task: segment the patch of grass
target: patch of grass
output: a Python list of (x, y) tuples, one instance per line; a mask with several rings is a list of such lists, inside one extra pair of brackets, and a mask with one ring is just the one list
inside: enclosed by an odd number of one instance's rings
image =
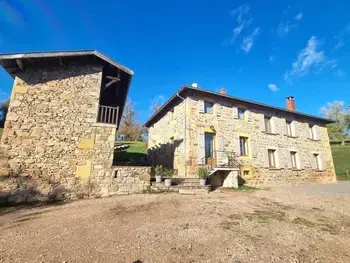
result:
[(286, 219), (286, 215), (285, 213), (281, 211), (267, 210), (254, 210), (254, 212), (245, 214), (249, 221), (257, 221), (260, 223), (264, 223), (272, 219), (279, 221), (285, 221)]
[(3, 128), (0, 128), (0, 139), (2, 136)]
[(259, 188), (246, 185), (242, 185), (237, 188), (233, 188), (233, 190), (244, 191), (249, 191), (258, 190), (262, 190)]
[(122, 144), (126, 144), (129, 146), (127, 149), (119, 151), (114, 153), (114, 163), (138, 164), (142, 164), (146, 162), (147, 156), (147, 143), (142, 141), (117, 141), (116, 143)]
[(350, 180), (350, 161), (349, 163), (350, 157), (350, 145), (341, 146), (339, 145), (333, 145), (331, 146), (333, 158), (337, 176), (338, 181), (339, 180)]

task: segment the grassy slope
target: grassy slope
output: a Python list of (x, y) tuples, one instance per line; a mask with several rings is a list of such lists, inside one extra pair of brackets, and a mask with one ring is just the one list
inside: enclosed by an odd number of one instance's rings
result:
[(131, 141), (117, 141), (117, 143), (122, 144), (128, 144), (129, 146), (130, 147), (125, 150), (123, 150), (115, 153), (114, 158), (115, 162), (129, 162), (129, 161), (138, 163), (145, 159), (147, 155), (147, 143), (145, 142)]
[[(332, 148), (333, 158), (336, 170), (337, 178), (341, 180), (350, 180), (350, 146), (334, 146), (333, 144)], [(346, 174), (346, 170), (348, 170), (349, 175)]]

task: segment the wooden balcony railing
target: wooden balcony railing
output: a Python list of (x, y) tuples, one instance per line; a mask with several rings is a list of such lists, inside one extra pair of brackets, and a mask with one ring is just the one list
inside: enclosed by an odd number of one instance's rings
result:
[(96, 120), (100, 123), (103, 123), (117, 125), (118, 121), (119, 109), (119, 107), (115, 107), (100, 105), (99, 108), (98, 116), (98, 120)]

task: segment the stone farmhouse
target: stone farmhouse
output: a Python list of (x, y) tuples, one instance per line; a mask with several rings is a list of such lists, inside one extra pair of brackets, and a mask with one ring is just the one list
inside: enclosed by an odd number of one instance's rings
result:
[(98, 197), (119, 194), (143, 192), (149, 186), (150, 176), (148, 167), (118, 167), (113, 165), (114, 146), (116, 135), (123, 111), (133, 73), (131, 70), (94, 50), (82, 51), (10, 54), (0, 55), (0, 64), (14, 79), (14, 83), (7, 116), (1, 140), (1, 158), (2, 166), (0, 186), (0, 199), (10, 202), (16, 202), (45, 200), (49, 198), (70, 199), (89, 197)]
[(286, 98), (287, 109), (272, 106), (227, 95), (224, 88), (218, 94), (198, 88), (196, 83), (191, 86), (184, 86), (165, 103), (144, 125), (149, 128), (149, 135), (148, 144), (150, 157), (153, 165), (161, 164), (177, 170), (177, 177), (192, 178), (197, 176), (198, 167), (207, 167), (210, 171), (211, 186), (222, 186), (235, 187), (239, 183), (245, 183), (255, 186), (267, 186), (287, 184), (316, 183), (323, 183), (336, 182), (335, 172), (326, 125), (332, 121), (318, 117), (296, 112), (294, 97)]

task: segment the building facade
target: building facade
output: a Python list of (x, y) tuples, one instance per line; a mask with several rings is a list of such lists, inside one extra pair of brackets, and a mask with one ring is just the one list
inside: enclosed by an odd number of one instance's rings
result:
[(9, 173), (2, 173), (8, 180), (2, 180), (0, 187), (1, 197), (10, 202), (35, 201), (40, 198), (45, 199), (54, 194), (60, 194), (60, 199), (69, 199), (127, 193), (142, 192), (149, 183), (146, 168), (118, 167), (113, 166), (114, 146), (116, 134), (123, 110), (133, 72), (96, 51), (74, 51), (64, 52), (36, 53), (1, 55), (0, 59), (1, 65), (15, 78), (7, 116), (1, 140), (2, 153), (7, 156), (2, 156)]
[(327, 183), (336, 181), (335, 172), (326, 125), (331, 121), (321, 118), (295, 112), (295, 103), (293, 97), (287, 98), (288, 110), (228, 96), (224, 89), (219, 93), (215, 93), (196, 88), (184, 86), (156, 113), (145, 124), (149, 129), (149, 152), (153, 165), (162, 164), (176, 170), (178, 177), (196, 177), (199, 167), (213, 166), (212, 176), (226, 170), (239, 169), (239, 180), (250, 185), (261, 186), (307, 183)]

